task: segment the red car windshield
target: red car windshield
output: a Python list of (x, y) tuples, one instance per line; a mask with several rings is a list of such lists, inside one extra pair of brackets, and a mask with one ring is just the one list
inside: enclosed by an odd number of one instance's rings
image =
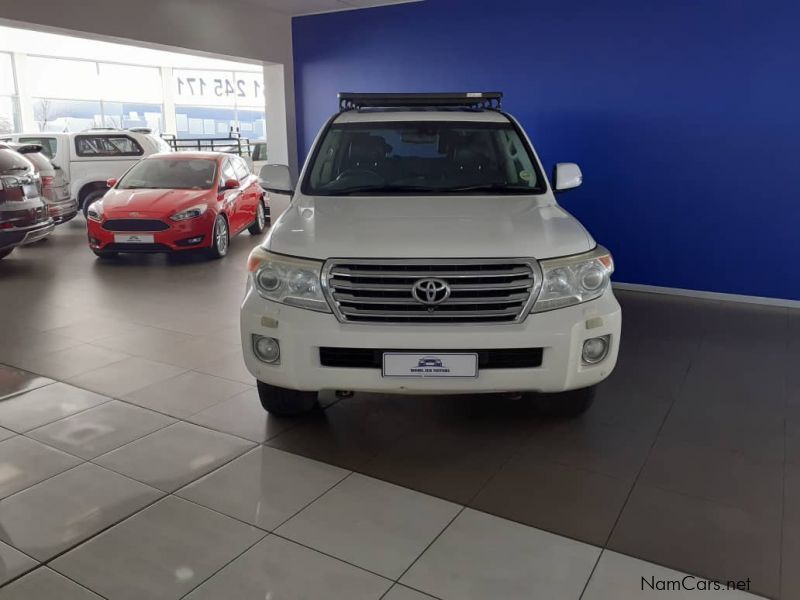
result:
[(216, 161), (212, 159), (196, 159), (152, 158), (141, 161), (132, 167), (121, 179), (118, 184), (118, 189), (211, 189), (215, 181), (216, 167)]

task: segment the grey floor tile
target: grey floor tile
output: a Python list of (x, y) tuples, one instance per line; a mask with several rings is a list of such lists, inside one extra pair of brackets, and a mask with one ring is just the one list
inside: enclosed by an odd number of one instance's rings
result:
[(6, 365), (0, 365), (0, 400), (1, 400), (22, 392), (40, 387), (53, 383), (50, 379)]
[(81, 463), (80, 459), (35, 441), (22, 436), (17, 436), (0, 442), (0, 498), (6, 497), (75, 466)]
[(413, 491), (357, 474), (353, 474), (278, 529), (277, 533), (361, 567), (393, 579), (401, 575), (460, 510), (458, 505)]
[(726, 580), (751, 578), (753, 593), (774, 597), (778, 595), (779, 579), (781, 523), (780, 517), (755, 513), (733, 506), (637, 484), (612, 534), (608, 547), (617, 552), (711, 579)]
[(102, 600), (101, 597), (46, 567), (41, 567), (8, 585), (0, 590), (0, 600)]
[(37, 353), (25, 357), (17, 362), (23, 367), (56, 379), (64, 379), (77, 376), (83, 373), (109, 365), (129, 357), (130, 355), (83, 343), (79, 343), (69, 348)]
[(796, 420), (788, 420), (786, 423), (785, 437), (786, 461), (794, 465), (800, 465), (800, 419)]
[(94, 462), (122, 474), (167, 492), (171, 492), (204, 475), (252, 448), (254, 444), (245, 440), (183, 422), (179, 422), (99, 457)]
[(433, 597), (399, 584), (395, 584), (388, 593), (384, 596), (382, 600), (432, 600)]
[(782, 509), (780, 498), (783, 484), (783, 462), (752, 460), (738, 453), (698, 444), (686, 443), (670, 438), (659, 438), (638, 481), (642, 484), (708, 499), (720, 503), (739, 507), (750, 512), (779, 515)]
[[(86, 343), (117, 335), (127, 334), (140, 328), (142, 326), (116, 318), (108, 318), (99, 317), (95, 318), (84, 318), (59, 327), (47, 328), (47, 332), (75, 339)], [(122, 352), (127, 352), (123, 347)]]
[(218, 404), (233, 396), (249, 389), (248, 385), (197, 372), (189, 371), (172, 378), (141, 389), (127, 395), (123, 399), (128, 402), (182, 419)]
[(254, 377), (247, 370), (243, 360), (241, 348), (228, 352), (204, 364), (197, 366), (195, 370), (234, 381), (238, 381), (246, 384), (253, 385), (255, 381)]
[(348, 475), (348, 471), (309, 459), (266, 447), (259, 447), (177, 492), (178, 495), (238, 519), (268, 530), (273, 529), (288, 519)]
[(534, 589), (536, 596), (550, 600), (573, 600), (579, 596), (600, 553), (599, 548), (472, 510), (467, 508), (425, 552), (399, 581), (444, 600), (482, 600), (486, 598), (502, 598), (506, 600), (529, 600)]
[(40, 561), (47, 560), (82, 541), (154, 501), (161, 495), (159, 491), (94, 465), (85, 463), (16, 494), (0, 501), (0, 539)]
[(265, 534), (261, 531), (224, 516), (175, 497), (167, 497), (50, 563), (53, 568), (110, 600), (170, 600), (180, 598), (257, 541)]
[[(683, 600), (698, 600), (709, 597), (721, 600), (744, 600), (757, 598), (757, 596), (734, 589), (716, 590), (712, 582), (687, 574), (607, 550), (602, 554), (581, 600), (633, 600), (641, 598), (657, 598)], [(742, 580), (741, 585), (746, 589), (747, 582)], [(673, 586), (671, 590), (665, 586)], [(683, 587), (676, 587), (679, 583)]]
[(169, 425), (176, 421), (172, 418), (118, 401), (110, 401), (94, 408), (28, 432), (27, 435), (49, 445), (83, 458), (89, 460)]
[(540, 462), (535, 457), (525, 454), (514, 458), (490, 481), (470, 503), (473, 508), (528, 525), (600, 546), (605, 544), (624, 505), (632, 485), (632, 481), (619, 479), (602, 474), (553, 463)]
[[(655, 438), (650, 432), (603, 425), (579, 419), (561, 423), (549, 423), (532, 434), (521, 451), (525, 455), (536, 459), (566, 465), (632, 481), (644, 464)], [(602, 411), (603, 407), (599, 405), (598, 410)]]
[(269, 536), (234, 561), (188, 596), (186, 600), (217, 600), (221, 598), (235, 598), (239, 600), (262, 600), (266, 598), (324, 598), (328, 600), (378, 600), (391, 585), (390, 581), (276, 536)]
[[(3, 542), (0, 542), (0, 586), (25, 572), (34, 568), (39, 564), (36, 561)], [(3, 598), (2, 590), (0, 590), (0, 599)]]
[(110, 399), (95, 393), (62, 383), (55, 383), (0, 402), (0, 425), (11, 430), (22, 433), (106, 402)]
[(148, 357), (151, 352), (159, 350), (178, 342), (191, 342), (192, 336), (166, 329), (143, 326), (139, 326), (129, 330), (116, 333), (107, 337), (101, 338), (92, 342), (94, 345), (138, 356)]
[(378, 455), (395, 445), (405, 432), (411, 430), (413, 425), (406, 417), (382, 410), (379, 402), (368, 402), (361, 398), (353, 398), (307, 416), (304, 422), (281, 433), (265, 443), (271, 446), (352, 470), (361, 470)]
[[(532, 421), (528, 427), (502, 422), (499, 426), (488, 418), (461, 418), (453, 422), (430, 425), (421, 423), (405, 434), (392, 446), (359, 469), (362, 473), (399, 485), (461, 504), (467, 504), (478, 492), (501, 468), (518, 449), (536, 426)], [(520, 420), (518, 425), (526, 421)]]
[(5, 429), (0, 427), (0, 441), (7, 439), (16, 435), (15, 432)]
[(261, 405), (257, 390), (253, 388), (248, 388), (237, 395), (187, 418), (188, 421), (213, 429), (248, 439), (258, 443), (262, 443), (300, 422), (285, 418), (279, 419), (268, 414)]
[(163, 363), (152, 361), (137, 357), (132, 357), (114, 363), (67, 379), (78, 386), (93, 390), (113, 397), (120, 398), (135, 391), (158, 382), (164, 381), (180, 374), (184, 369)]

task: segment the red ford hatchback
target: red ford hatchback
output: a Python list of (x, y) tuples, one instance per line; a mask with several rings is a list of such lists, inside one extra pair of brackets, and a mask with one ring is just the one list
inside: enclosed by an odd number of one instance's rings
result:
[(87, 212), (89, 245), (97, 256), (112, 256), (122, 252), (176, 252), (203, 249), (212, 257), (219, 258), (227, 254), (231, 237), (246, 229), (255, 235), (264, 231), (266, 224), (265, 194), (256, 177), (251, 174), (244, 160), (239, 157), (221, 153), (187, 152), (153, 155), (142, 160), (129, 169), (119, 180), (109, 180), (109, 190), (102, 199), (92, 204)]

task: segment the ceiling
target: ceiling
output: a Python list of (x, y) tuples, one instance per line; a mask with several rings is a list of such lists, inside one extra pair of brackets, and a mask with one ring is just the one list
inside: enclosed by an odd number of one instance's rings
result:
[(421, 0), (245, 0), (251, 4), (256, 4), (274, 11), (294, 16), (367, 8), (420, 1)]

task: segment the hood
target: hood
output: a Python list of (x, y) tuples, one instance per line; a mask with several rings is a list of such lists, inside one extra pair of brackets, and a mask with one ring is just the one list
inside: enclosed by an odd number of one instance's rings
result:
[(105, 215), (129, 216), (132, 211), (140, 214), (134, 216), (162, 216), (207, 201), (210, 190), (141, 189), (112, 189), (107, 192), (102, 201)]
[(540, 196), (470, 196), (408, 197), (404, 196), (378, 197), (298, 197), (272, 227), (266, 246), (269, 250), (284, 254), (318, 259), (337, 258), (487, 258), (531, 257), (539, 259), (590, 251), (596, 244), (578, 221), (559, 206), (549, 194)]

